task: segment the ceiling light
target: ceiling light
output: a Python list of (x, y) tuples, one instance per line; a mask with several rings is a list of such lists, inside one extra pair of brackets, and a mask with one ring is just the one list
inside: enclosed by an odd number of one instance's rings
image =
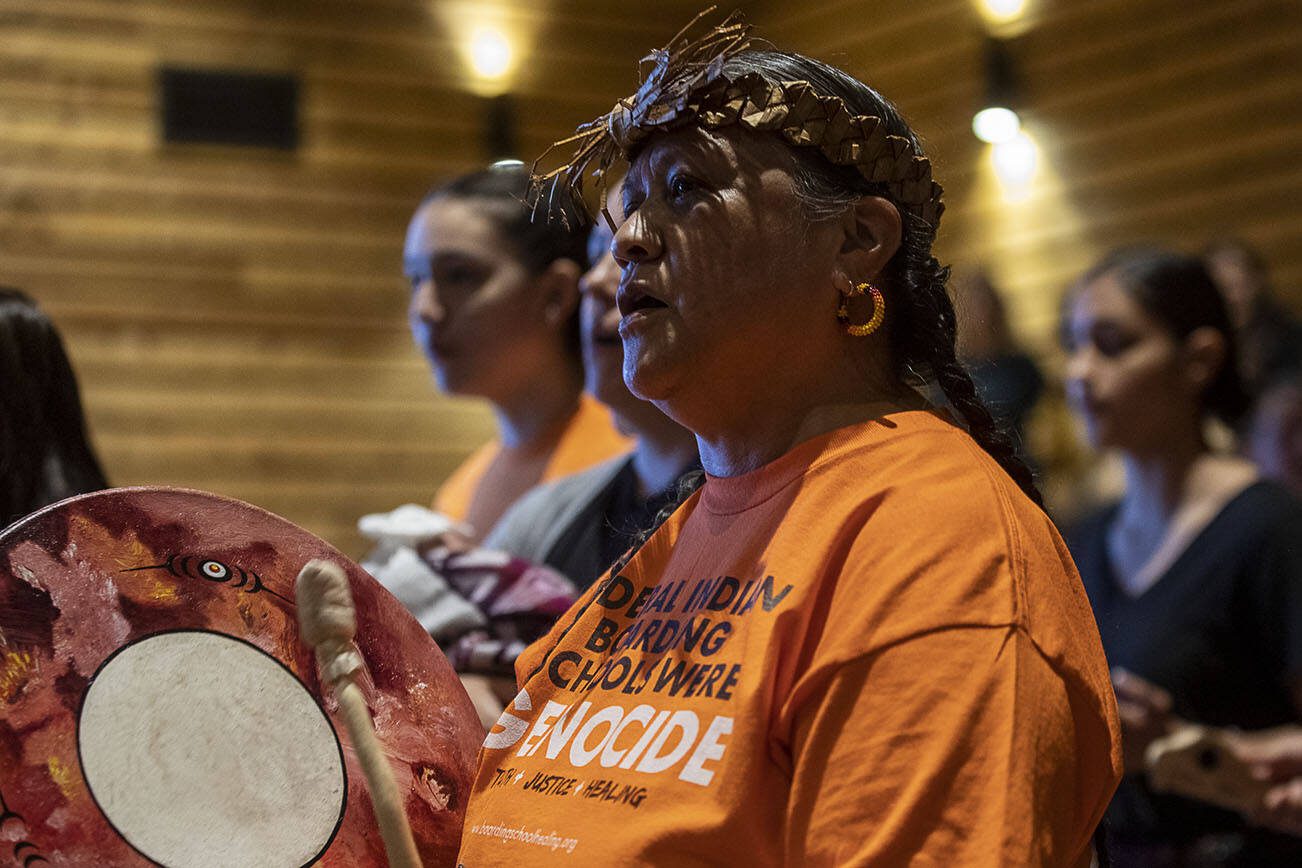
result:
[(493, 80), (503, 77), (510, 68), (512, 57), (511, 46), (501, 31), (488, 27), (480, 27), (473, 32), (470, 39), (470, 58), (476, 74), (485, 79)]
[(1008, 108), (1000, 106), (993, 106), (982, 109), (975, 114), (972, 121), (972, 129), (977, 138), (984, 142), (995, 144), (1006, 142), (1014, 138), (1020, 131), (1020, 118), (1015, 112)]
[(1033, 140), (1024, 132), (1018, 132), (1015, 136), (994, 146), (992, 156), (995, 172), (1002, 185), (1006, 188), (1021, 189), (1027, 188), (1034, 176), (1039, 162), (1038, 150)]
[(981, 4), (990, 18), (998, 22), (1007, 22), (1016, 19), (1026, 10), (1027, 0), (981, 0)]

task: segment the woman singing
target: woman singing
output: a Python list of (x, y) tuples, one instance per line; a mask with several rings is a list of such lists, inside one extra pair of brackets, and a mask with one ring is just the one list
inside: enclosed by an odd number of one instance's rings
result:
[[(659, 53), (639, 92), (580, 133), (578, 159), (554, 177), (576, 185), (587, 163), (626, 156), (625, 213), (611, 246), (623, 272), (618, 294), (626, 383), (697, 435), (705, 482), (516, 664), (520, 691), (486, 739), (459, 859), (468, 868), (504, 864), (704, 865), (1087, 865), (1093, 831), (1119, 778), (1120, 752), (1114, 702), (1099, 638), (1076, 572), (1009, 444), (999, 437), (954, 354), (955, 322), (942, 269), (930, 252), (942, 203), (917, 139), (892, 106), (870, 88), (839, 70), (791, 53), (749, 50), (745, 25), (731, 20), (697, 41), (681, 35)], [(930, 406), (913, 387), (925, 378), (937, 383), (965, 425)]]

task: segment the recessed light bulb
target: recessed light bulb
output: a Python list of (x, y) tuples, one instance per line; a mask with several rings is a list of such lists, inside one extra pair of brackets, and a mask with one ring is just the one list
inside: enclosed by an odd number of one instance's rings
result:
[(993, 144), (1009, 141), (1016, 137), (1020, 130), (1020, 119), (1014, 111), (1005, 107), (989, 107), (977, 112), (972, 121), (972, 129), (977, 138), (985, 142)]
[(1026, 133), (1020, 132), (1012, 138), (994, 145), (992, 158), (996, 175), (1006, 188), (1025, 188), (1034, 177), (1038, 164), (1038, 151), (1035, 144)]
[(1018, 17), (1025, 11), (1027, 0), (982, 0), (982, 4), (990, 17), (997, 21), (1010, 21)]
[(504, 35), (498, 30), (482, 26), (474, 31), (470, 40), (470, 56), (475, 72), (481, 77), (487, 79), (497, 79), (504, 75), (510, 67), (512, 53), (510, 45)]

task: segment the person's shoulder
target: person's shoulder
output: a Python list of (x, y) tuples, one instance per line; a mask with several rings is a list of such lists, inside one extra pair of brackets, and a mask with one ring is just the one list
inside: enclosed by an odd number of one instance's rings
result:
[(612, 481), (631, 459), (630, 455), (622, 454), (580, 471), (538, 485), (526, 492), (511, 510), (526, 513), (540, 511), (555, 512), (563, 509), (576, 501), (587, 501)]
[(1260, 479), (1246, 487), (1236, 500), (1242, 508), (1259, 512), (1264, 516), (1285, 519), (1302, 515), (1302, 500), (1278, 483), (1268, 479)]
[(939, 424), (930, 424), (905, 432), (876, 473), (887, 481), (877, 495), (861, 533), (866, 536), (883, 536), (882, 552), (889, 548), (895, 557), (945, 568), (928, 572), (970, 576), (976, 583), (1007, 583), (1009, 587), (1050, 582), (1075, 575), (1070, 555), (1054, 521), (965, 430), (939, 419)]
[(1263, 479), (1251, 484), (1225, 506), (1222, 512), (1223, 525), (1229, 532), (1244, 535), (1254, 539), (1256, 545), (1282, 540), (1293, 546), (1302, 536), (1302, 501), (1281, 485), (1272, 481)]
[(865, 450), (858, 458), (868, 478), (877, 483), (862, 490), (868, 495), (877, 488), (882, 505), (923, 512), (937, 520), (966, 525), (975, 522), (989, 521), (994, 513), (1020, 512), (1020, 500), (1030, 501), (998, 463), (963, 428), (931, 414), (909, 414), (909, 418), (901, 421), (896, 431), (883, 438), (880, 449)]
[(909, 546), (948, 559), (959, 556), (972, 540), (986, 541), (1003, 553), (1040, 534), (1048, 519), (998, 464), (961, 427), (930, 411), (908, 411), (838, 431), (797, 479), (795, 493), (779, 504), (785, 521), (794, 526), (837, 524), (840, 536), (882, 535), (882, 543), (894, 551)]
[(493, 459), (502, 448), (500, 440), (495, 438), (478, 447), (465, 458), (444, 480), (435, 493), (432, 504), (434, 509), (458, 520), (464, 519), (475, 491)]
[(622, 456), (635, 446), (635, 440), (619, 432), (609, 409), (586, 393), (582, 393), (578, 406), (550, 457), (543, 476), (544, 481), (551, 482), (591, 468), (610, 459)]
[(524, 540), (539, 536), (548, 536), (560, 526), (565, 524), (573, 513), (580, 510), (600, 494), (631, 460), (629, 454), (623, 454), (581, 471), (535, 486), (519, 498), (500, 519), (483, 543), (486, 548), (497, 548), (519, 554), (517, 549), (524, 545)]
[[(892, 563), (907, 566), (916, 580), (918, 569), (933, 575), (942, 564), (951, 565), (940, 572), (984, 573), (988, 578), (1003, 570), (995, 565), (1024, 563), (1026, 549), (1056, 549), (1058, 539), (1050, 521), (994, 459), (962, 429), (941, 419), (915, 420), (900, 425), (883, 449), (864, 449), (842, 467), (839, 482), (847, 500), (843, 512), (856, 524), (860, 544)], [(964, 562), (974, 566), (967, 571)]]
[(1064, 526), (1063, 536), (1073, 555), (1077, 556), (1104, 536), (1118, 508), (1118, 502), (1114, 501), (1089, 509), (1082, 515)]
[(1220, 515), (1204, 531), (1203, 545), (1210, 559), (1215, 559), (1224, 573), (1237, 575), (1238, 579), (1259, 590), (1266, 589), (1267, 598), (1273, 598), (1282, 588), (1290, 588), (1295, 596), (1302, 588), (1302, 502), (1280, 485), (1269, 481), (1259, 481), (1250, 486), (1224, 507)]
[(556, 502), (567, 501), (576, 497), (583, 498), (605, 486), (631, 462), (631, 454), (622, 453), (585, 469), (537, 486), (524, 496), (535, 502)]
[[(867, 449), (847, 458), (836, 480), (828, 479), (824, 487), (844, 490), (837, 513), (844, 524), (844, 546), (831, 546), (823, 575), (830, 609), (850, 613), (838, 618), (829, 643), (840, 657), (940, 630), (967, 628), (1008, 630), (1026, 621), (1026, 601), (1031, 592), (1071, 576), (1061, 543), (1047, 517), (962, 428), (939, 422), (900, 425), (887, 449)], [(830, 509), (823, 508), (821, 521), (829, 521)]]

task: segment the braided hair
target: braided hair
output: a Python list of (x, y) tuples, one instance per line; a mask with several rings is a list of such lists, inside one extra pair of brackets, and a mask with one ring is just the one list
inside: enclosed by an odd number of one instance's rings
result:
[[(1017, 455), (1012, 438), (1000, 428), (978, 394), (975, 384), (957, 356), (957, 316), (947, 288), (950, 271), (931, 253), (936, 227), (901, 207), (902, 241), (880, 281), (891, 302), (885, 329), (899, 379), (920, 386), (933, 381), (966, 424), (968, 432), (1035, 504), (1044, 507), (1031, 470)], [(753, 71), (775, 81), (808, 81), (823, 93), (841, 97), (852, 112), (882, 118), (889, 134), (908, 139), (917, 154), (923, 154), (921, 143), (895, 106), (873, 89), (834, 67), (796, 53), (771, 50), (746, 50), (727, 59), (722, 70), (732, 79)], [(867, 181), (854, 166), (836, 166), (812, 148), (792, 148), (795, 187), (806, 217), (814, 222), (837, 218), (866, 195), (892, 199), (887, 184)], [(678, 483), (679, 497), (657, 515), (646, 532), (638, 536), (632, 547), (611, 568), (616, 575), (677, 507), (704, 484), (705, 475), (699, 470), (686, 474)]]
[[(957, 317), (946, 287), (950, 272), (931, 252), (936, 227), (901, 207), (902, 244), (887, 266), (880, 284), (890, 299), (891, 316), (886, 321), (885, 330), (900, 380), (918, 385), (934, 382), (965, 423), (971, 436), (994, 459), (1035, 503), (1043, 505), (1029, 467), (1017, 457), (1012, 439), (996, 423), (956, 353)], [(808, 80), (819, 92), (840, 97), (852, 113), (881, 117), (889, 134), (907, 139), (920, 156), (923, 152), (920, 141), (893, 104), (869, 87), (834, 67), (798, 54), (769, 50), (739, 52), (724, 64), (724, 72), (733, 78), (753, 71), (775, 81)], [(837, 218), (865, 195), (893, 199), (886, 184), (867, 181), (854, 166), (835, 166), (814, 148), (792, 148), (796, 190), (809, 220), (818, 221)]]

